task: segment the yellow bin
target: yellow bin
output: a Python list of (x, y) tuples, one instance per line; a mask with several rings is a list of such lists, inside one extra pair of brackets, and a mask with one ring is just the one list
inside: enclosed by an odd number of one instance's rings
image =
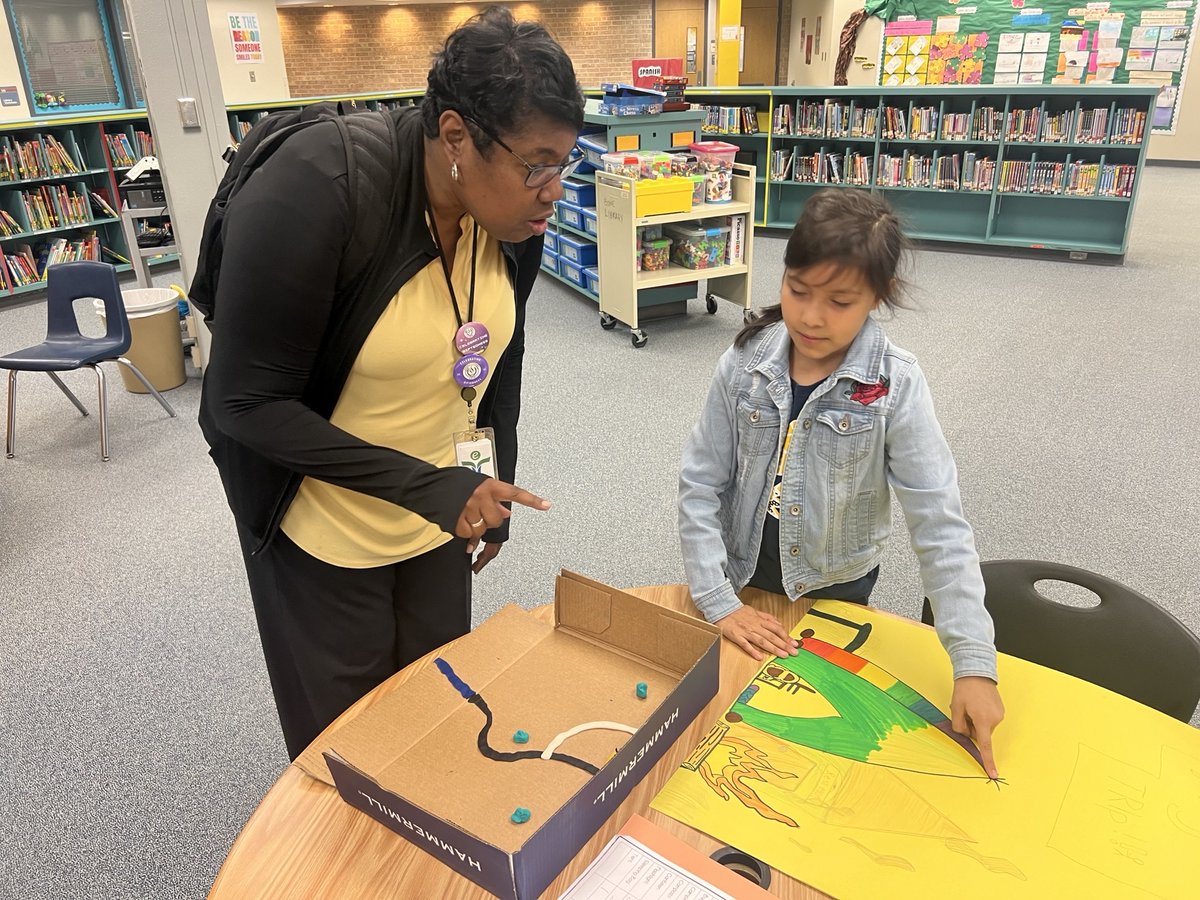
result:
[(636, 212), (637, 217), (664, 214), (688, 212), (692, 207), (693, 183), (690, 178), (683, 176), (673, 176), (659, 179), (637, 181)]
[[(130, 325), (132, 340), (130, 348), (125, 355), (158, 391), (165, 391), (178, 387), (186, 381), (177, 292), (170, 288), (123, 289), (122, 298)], [(127, 391), (135, 393), (147, 393), (146, 389), (125, 366), (119, 366), (121, 378)], [(96, 299), (93, 304), (103, 325), (105, 321), (103, 301)]]

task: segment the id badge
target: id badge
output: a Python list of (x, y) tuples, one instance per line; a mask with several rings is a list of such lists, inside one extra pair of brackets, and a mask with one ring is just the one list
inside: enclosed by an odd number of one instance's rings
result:
[(456, 464), (470, 469), (480, 474), (496, 478), (494, 430), (490, 427), (486, 427), (453, 434), (456, 460)]

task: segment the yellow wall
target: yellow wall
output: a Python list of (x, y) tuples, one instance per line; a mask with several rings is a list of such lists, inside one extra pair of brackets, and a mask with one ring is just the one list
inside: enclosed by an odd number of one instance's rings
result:
[[(269, 101), (287, 98), (290, 94), (278, 19), (274, 0), (208, 0), (208, 9), (224, 97), (227, 104)], [(228, 19), (228, 14), (257, 13), (263, 44), (263, 59), (262, 63), (240, 64), (235, 61)]]

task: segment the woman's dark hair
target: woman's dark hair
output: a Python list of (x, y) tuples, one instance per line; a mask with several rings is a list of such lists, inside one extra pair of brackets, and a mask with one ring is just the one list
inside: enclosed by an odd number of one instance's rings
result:
[[(492, 133), (503, 135), (518, 130), (530, 117), (543, 116), (578, 130), (582, 129), (584, 102), (570, 58), (544, 27), (534, 22), (517, 22), (506, 7), (492, 7), (469, 20), (449, 35), (429, 70), (427, 91), (421, 105), (425, 135), (432, 139), (439, 134), (439, 118), (444, 111), (453, 110), (467, 116)], [(483, 153), (492, 143), (492, 139), (468, 122), (475, 146)]]
[[(784, 264), (787, 269), (804, 269), (818, 264), (833, 263), (841, 268), (859, 271), (880, 302), (891, 309), (902, 307), (905, 283), (899, 274), (909, 245), (896, 214), (883, 199), (864, 190), (829, 188), (815, 193), (807, 202), (788, 240), (784, 254)], [(782, 319), (781, 306), (775, 305), (764, 310), (738, 334), (734, 344), (741, 347), (756, 333)]]

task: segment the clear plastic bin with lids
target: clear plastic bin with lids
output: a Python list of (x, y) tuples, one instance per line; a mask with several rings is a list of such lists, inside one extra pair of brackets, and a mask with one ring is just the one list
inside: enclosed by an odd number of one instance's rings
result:
[(665, 235), (673, 240), (670, 257), (672, 262), (689, 269), (706, 269), (724, 265), (730, 227), (716, 222), (684, 222), (664, 224)]
[(705, 203), (723, 203), (732, 201), (732, 173), (735, 157), (739, 150), (739, 146), (721, 141), (705, 141), (691, 143), (688, 148), (696, 157), (706, 174)]
[(635, 180), (641, 178), (641, 160), (637, 153), (611, 152), (602, 155), (604, 171), (624, 176)]

